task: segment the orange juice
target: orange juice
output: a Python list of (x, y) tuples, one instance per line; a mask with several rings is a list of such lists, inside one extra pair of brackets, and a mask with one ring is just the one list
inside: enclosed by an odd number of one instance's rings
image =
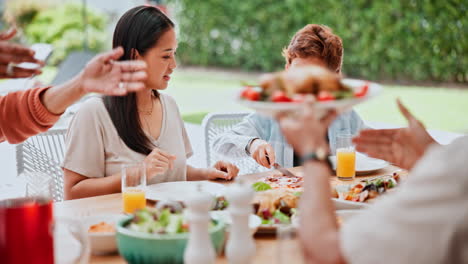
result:
[(143, 190), (135, 189), (128, 189), (123, 192), (122, 197), (123, 195), (123, 204), (124, 212), (127, 213), (133, 213), (135, 210), (145, 208), (146, 204), (145, 193)]
[(355, 159), (356, 161), (355, 151), (352, 149), (343, 148), (337, 150), (337, 175), (339, 179), (344, 180), (353, 180), (355, 175)]

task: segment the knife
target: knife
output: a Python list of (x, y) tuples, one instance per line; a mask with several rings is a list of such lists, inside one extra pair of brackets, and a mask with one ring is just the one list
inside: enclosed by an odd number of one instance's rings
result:
[(291, 172), (277, 163), (272, 164), (270, 162), (270, 160), (267, 154), (266, 156), (267, 160), (269, 164), (271, 164), (275, 169), (279, 171), (284, 175), (290, 177), (298, 177), (295, 175)]

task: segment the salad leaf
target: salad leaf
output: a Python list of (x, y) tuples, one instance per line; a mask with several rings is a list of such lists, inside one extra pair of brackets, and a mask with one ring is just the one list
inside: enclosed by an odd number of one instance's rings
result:
[(290, 223), (290, 217), (289, 217), (285, 214), (280, 211), (281, 210), (276, 210), (273, 215), (273, 218), (277, 219), (282, 223), (287, 224), (285, 223)]
[(169, 220), (168, 224), (166, 228), (166, 232), (170, 234), (174, 234), (179, 233), (183, 231), (182, 229), (183, 221), (183, 216), (179, 214), (170, 214), (168, 218)]
[(271, 189), (272, 189), (270, 185), (266, 183), (262, 182), (257, 182), (253, 184), (252, 183), (252, 188), (253, 188), (255, 192), (265, 191)]
[(298, 197), (301, 197), (302, 193), (303, 192), (296, 191), (298, 192), (295, 192), (292, 194)]
[(170, 209), (163, 209), (159, 217), (159, 222), (161, 225), (161, 226), (165, 227), (169, 225), (171, 218), (170, 220), (171, 214)]

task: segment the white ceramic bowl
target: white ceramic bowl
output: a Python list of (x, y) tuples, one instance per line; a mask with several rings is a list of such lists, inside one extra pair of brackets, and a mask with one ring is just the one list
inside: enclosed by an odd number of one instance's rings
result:
[(116, 231), (112, 232), (99, 232), (93, 233), (88, 232), (88, 231), (90, 226), (104, 222), (108, 224), (112, 224), (117, 230), (117, 221), (126, 216), (117, 214), (107, 214), (105, 215), (95, 215), (87, 217), (83, 220), (83, 224), (88, 234), (89, 241), (92, 254), (97, 255), (101, 255), (112, 254), (117, 252), (116, 236)]

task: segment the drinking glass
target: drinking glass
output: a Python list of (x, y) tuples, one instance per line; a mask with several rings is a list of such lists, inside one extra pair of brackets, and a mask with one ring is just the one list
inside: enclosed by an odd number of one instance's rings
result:
[(355, 170), (356, 156), (354, 146), (352, 143), (352, 134), (338, 134), (336, 142), (336, 151), (337, 167), (337, 171), (336, 169), (338, 179), (343, 180), (354, 180), (355, 176)]
[(134, 213), (134, 211), (140, 209), (145, 208), (146, 204), (145, 192), (146, 188), (146, 168), (145, 163), (141, 162), (142, 163), (134, 163), (126, 164), (122, 165), (121, 178), (122, 188), (123, 210), (126, 213)]
[(296, 227), (291, 224), (279, 224), (276, 231), (277, 233), (278, 244), (277, 255), (277, 264), (284, 264), (295, 263), (300, 264), (304, 263), (303, 254), (301, 248), (300, 242), (297, 236)]

